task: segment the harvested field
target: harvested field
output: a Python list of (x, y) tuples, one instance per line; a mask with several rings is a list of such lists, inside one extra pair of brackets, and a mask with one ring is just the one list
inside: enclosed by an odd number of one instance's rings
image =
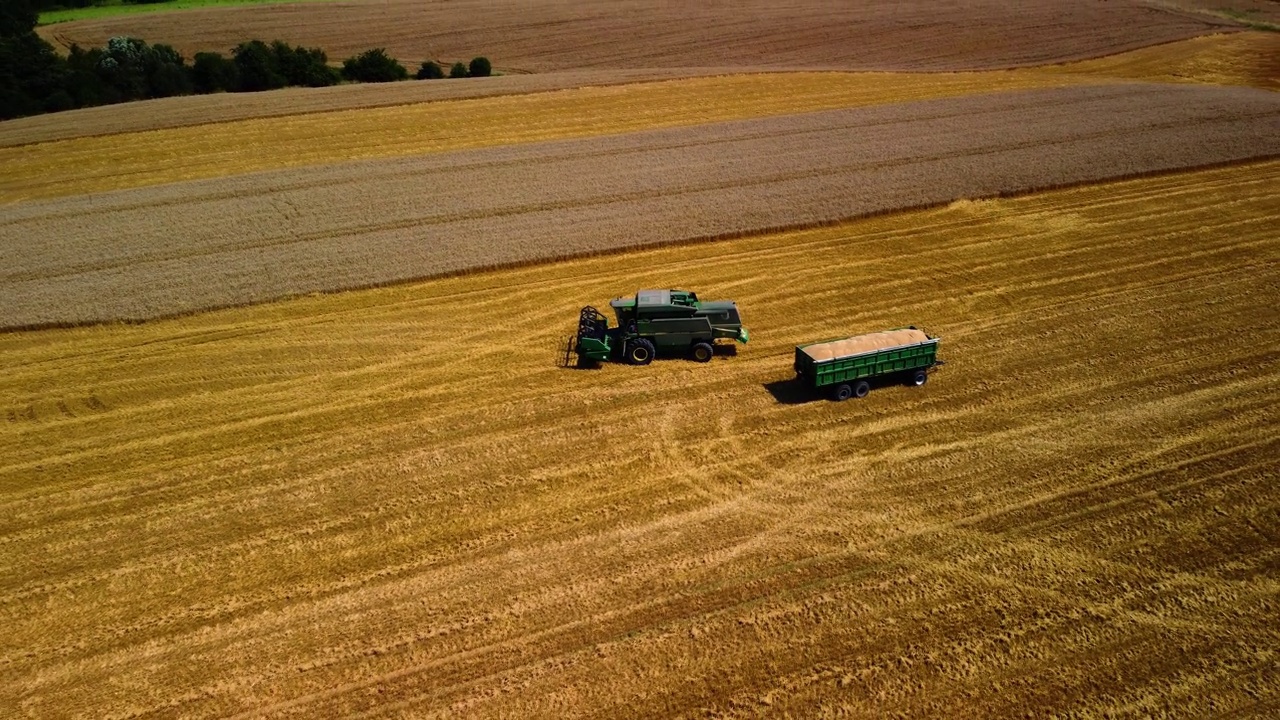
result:
[(0, 225), (0, 325), (10, 328), (165, 316), (304, 293), (362, 287), (501, 265), (830, 222), (880, 212), (1124, 176), (1280, 155), (1280, 95), (1252, 89), (1132, 84), (989, 95), (753, 120), (583, 140), (509, 147), (264, 174), (11, 206)]
[[(1023, 717), (1269, 717), (1279, 704), (1276, 551), (1280, 536), (1280, 445), (1275, 398), (1280, 389), (1280, 241), (1275, 232), (1278, 161), (878, 217), (832, 228), (553, 264), (372, 291), (305, 299), (138, 326), (110, 326), (0, 335), (0, 394), (9, 420), (0, 424), (0, 707), (33, 717), (171, 716), (664, 717), (684, 716)], [(740, 302), (754, 341), (736, 357), (579, 372), (554, 367), (555, 347), (581, 305), (646, 286), (678, 285)], [(806, 402), (786, 385), (793, 343), (909, 323), (940, 333), (946, 365), (924, 389), (881, 388), (859, 403)]]
[(614, 0), (605, 6), (593, 0), (545, 0), (515, 3), (505, 0), (461, 0), (425, 4), (419, 0), (354, 0), (346, 2), (210, 9), (71, 22), (42, 28), (44, 36), (61, 45), (101, 46), (111, 36), (128, 35), (174, 46), (189, 57), (199, 51), (225, 51), (248, 39), (276, 40), (325, 49), (331, 58), (343, 59), (373, 47), (384, 47), (407, 65), (429, 58), (449, 62), (487, 55), (498, 69), (537, 72), (590, 68), (609, 69), (763, 66), (779, 69), (934, 70), (992, 69), (1043, 64), (1099, 56), (1241, 26), (1232, 20), (1186, 12), (1136, 0), (1021, 0), (977, 0), (961, 3), (938, 3), (931, 0), (866, 0), (855, 3), (760, 0), (741, 0), (731, 3), (680, 3), (655, 0)]
[[(930, 77), (896, 73), (861, 73), (853, 76), (798, 73), (780, 77), (761, 77), (762, 69), (738, 68), (734, 74), (750, 73), (751, 77), (726, 77), (713, 81), (627, 88), (630, 95), (644, 95), (642, 107), (659, 107), (669, 122), (707, 121), (706, 116), (692, 116), (685, 106), (690, 90), (698, 93), (694, 101), (721, 120), (729, 113), (776, 114), (777, 102), (761, 102), (771, 93), (794, 103), (786, 112), (826, 109), (1022, 87), (1046, 87), (1072, 83), (1053, 76), (1062, 73), (1091, 77), (1081, 82), (1104, 83), (1115, 79), (1236, 85), (1280, 89), (1280, 33), (1233, 32), (1200, 37), (1095, 59), (1042, 68)], [(453, 100), (547, 92), (725, 74), (731, 69), (680, 68), (672, 69), (569, 71), (532, 75), (511, 75), (457, 82), (418, 82), (344, 85), (314, 89), (293, 88), (270, 93), (187, 96), (99, 107), (0, 122), (0, 147), (261, 118), (386, 107)], [(437, 108), (422, 112), (423, 131), (430, 131), (432, 114), (440, 111), (444, 120), (474, 125), (497, 106), (468, 106), (462, 119)], [(611, 96), (586, 92), (574, 96), (597, 107), (573, 107), (571, 113), (599, 115)], [(543, 125), (550, 107), (525, 100), (523, 111)], [(504, 136), (513, 129), (485, 127), (485, 133)], [(402, 121), (395, 115), (380, 117), (381, 122), (399, 125)], [(278, 134), (287, 130), (284, 125), (273, 128)]]

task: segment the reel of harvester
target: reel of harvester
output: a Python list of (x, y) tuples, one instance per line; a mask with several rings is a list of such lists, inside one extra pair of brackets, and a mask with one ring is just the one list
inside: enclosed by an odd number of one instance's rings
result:
[(577, 356), (576, 367), (595, 367), (599, 361), (608, 359), (611, 353), (607, 318), (594, 307), (586, 306), (580, 312), (579, 322), (576, 334), (566, 340), (563, 366), (569, 367), (573, 354)]

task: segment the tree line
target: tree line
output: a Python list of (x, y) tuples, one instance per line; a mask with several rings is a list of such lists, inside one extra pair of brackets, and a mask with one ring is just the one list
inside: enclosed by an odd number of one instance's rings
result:
[[(294, 47), (278, 40), (268, 43), (256, 39), (240, 44), (227, 56), (214, 52), (197, 52), (189, 65), (173, 47), (162, 44), (151, 45), (137, 38), (112, 37), (105, 47), (86, 50), (74, 45), (65, 59), (33, 31), (38, 21), (37, 4), (44, 0), (4, 0), (0, 5), (0, 120), (36, 114), (144, 99), (213, 92), (253, 92), (293, 86), (322, 87), (344, 82), (387, 82), (409, 79), (409, 71), (382, 49), (373, 49), (344, 60), (340, 69), (330, 66), (325, 52), (317, 48)], [(468, 64), (454, 63), (446, 73), (451, 78), (490, 76), (491, 64), (485, 57), (477, 57)], [(445, 68), (432, 61), (423, 62), (414, 76), (419, 79), (446, 78)], [(63, 5), (77, 0), (58, 0)]]
[[(51, 10), (74, 9), (103, 5), (107, 4), (106, 0), (30, 0), (31, 6), (38, 12)], [(119, 4), (131, 5), (162, 4), (170, 0), (120, 0)]]

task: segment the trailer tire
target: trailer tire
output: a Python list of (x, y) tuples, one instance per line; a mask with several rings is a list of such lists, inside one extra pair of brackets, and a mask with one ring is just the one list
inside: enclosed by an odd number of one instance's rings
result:
[(693, 345), (691, 349), (691, 357), (694, 361), (702, 363), (710, 362), (714, 354), (714, 350), (711, 344), (703, 342), (698, 342)]
[(866, 397), (870, 391), (870, 385), (866, 380), (861, 380), (854, 384), (852, 392), (855, 398), (861, 399)]
[(923, 369), (919, 369), (912, 374), (910, 380), (910, 384), (916, 387), (919, 387), (925, 385), (928, 379), (928, 373)]
[(844, 401), (853, 396), (853, 388), (848, 383), (841, 383), (835, 387), (832, 396), (835, 401)]
[(629, 363), (635, 365), (647, 365), (652, 361), (655, 355), (655, 349), (653, 343), (647, 339), (641, 338), (629, 342), (626, 347), (626, 358)]

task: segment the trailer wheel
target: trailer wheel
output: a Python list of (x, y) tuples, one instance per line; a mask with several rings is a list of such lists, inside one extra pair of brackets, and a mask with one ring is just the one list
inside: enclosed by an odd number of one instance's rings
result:
[(708, 362), (712, 359), (714, 353), (713, 348), (710, 344), (704, 342), (694, 343), (691, 349), (691, 356), (694, 361), (703, 363)]
[(833, 399), (837, 401), (844, 401), (853, 396), (853, 388), (847, 383), (842, 383), (837, 385), (833, 392)]
[(910, 381), (912, 385), (917, 387), (922, 386), (928, 381), (928, 375), (926, 371), (922, 369), (915, 371), (912, 375)]
[(647, 365), (653, 360), (655, 353), (655, 349), (653, 343), (647, 339), (641, 338), (632, 341), (627, 345), (626, 356), (629, 363), (635, 365)]
[(868, 382), (864, 380), (861, 380), (854, 384), (852, 392), (855, 397), (861, 399), (866, 397), (870, 391), (870, 386)]

